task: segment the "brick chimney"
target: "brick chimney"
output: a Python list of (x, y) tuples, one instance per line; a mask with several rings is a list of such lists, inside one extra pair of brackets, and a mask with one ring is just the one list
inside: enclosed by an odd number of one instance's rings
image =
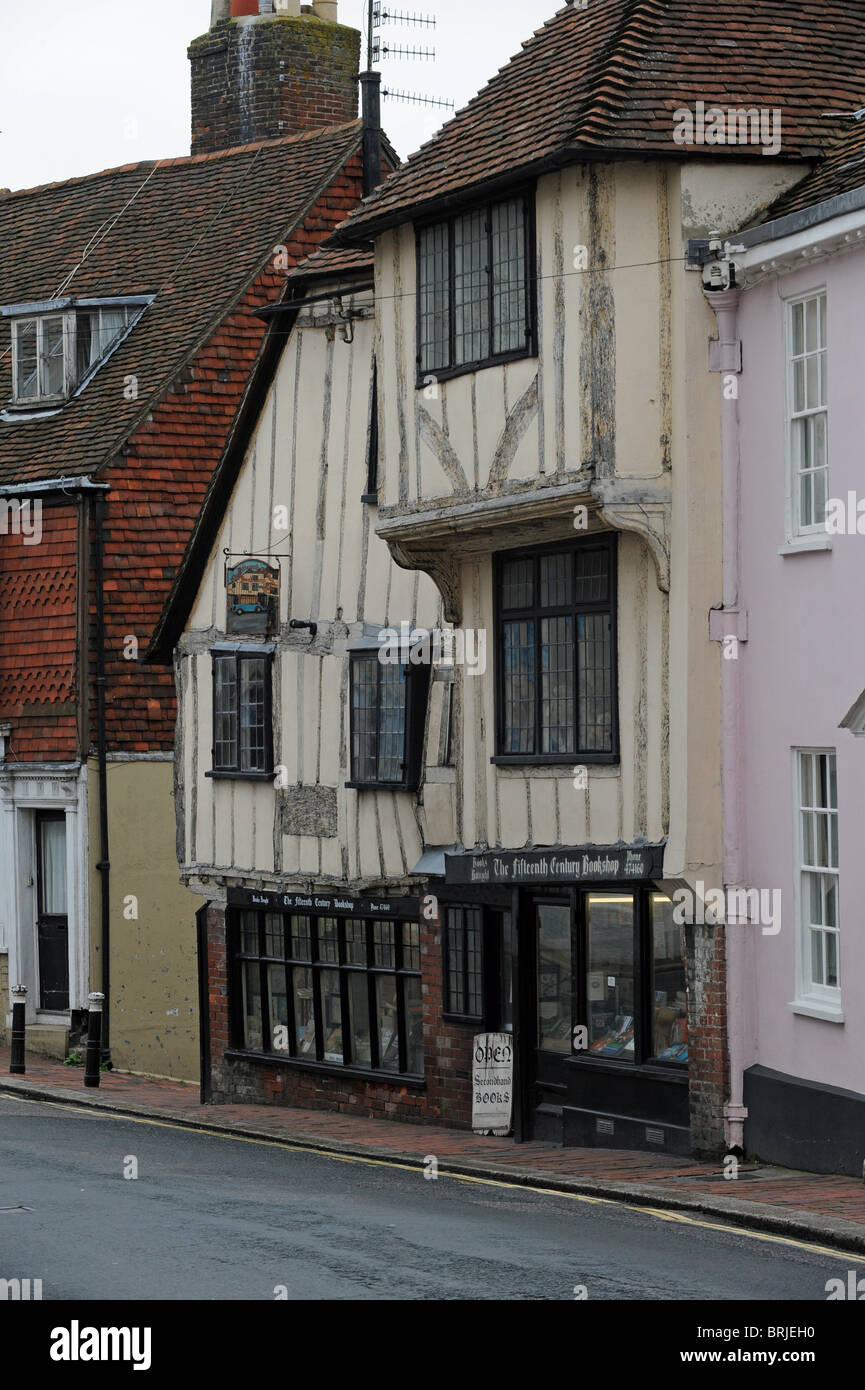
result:
[(212, 0), (210, 31), (190, 44), (192, 103), (192, 155), (210, 153), (242, 144), (299, 133), (354, 120), (358, 113), (359, 32), (337, 22), (337, 0), (315, 0), (310, 6), (297, 0)]

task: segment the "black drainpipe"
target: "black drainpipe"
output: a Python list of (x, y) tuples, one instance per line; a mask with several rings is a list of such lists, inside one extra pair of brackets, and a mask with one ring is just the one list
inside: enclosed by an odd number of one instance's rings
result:
[(210, 1102), (212, 1093), (211, 1076), (211, 1052), (209, 998), (209, 969), (207, 935), (207, 914), (209, 902), (196, 909), (196, 920), (199, 1004), (200, 1074), (200, 1103), (204, 1105)]
[(101, 895), (101, 948), (102, 956), (101, 991), (104, 995), (101, 1049), (101, 1060), (111, 1067), (110, 1042), (110, 880), (108, 813), (106, 717), (105, 636), (104, 601), (104, 530), (105, 504), (103, 498), (99, 497), (94, 502), (94, 530), (96, 609), (97, 750), (98, 754), (99, 782), (100, 859), (96, 866), (100, 873)]

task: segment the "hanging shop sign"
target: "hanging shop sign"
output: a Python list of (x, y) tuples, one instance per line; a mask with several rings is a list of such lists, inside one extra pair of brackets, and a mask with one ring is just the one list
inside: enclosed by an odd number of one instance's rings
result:
[(507, 1135), (511, 1127), (513, 1084), (513, 1039), (510, 1033), (484, 1033), (473, 1037), (472, 1070), (472, 1127), (474, 1132), (481, 1134)]
[(227, 614), (226, 633), (274, 633), (279, 627), (279, 605), (280, 571), (278, 560), (275, 566), (257, 557), (246, 557), (233, 565), (226, 563), (225, 574)]
[(590, 846), (518, 851), (495, 851), (470, 854), (445, 854), (445, 882), (455, 884), (527, 884), (542, 885), (546, 883), (617, 881), (657, 879), (662, 876), (664, 845)]
[(262, 908), (273, 911), (290, 910), (300, 913), (319, 913), (338, 916), (363, 917), (386, 917), (418, 921), (420, 914), (420, 900), (416, 897), (368, 897), (354, 898), (347, 895), (316, 892), (276, 892), (229, 887), (227, 891), (228, 905), (250, 908)]

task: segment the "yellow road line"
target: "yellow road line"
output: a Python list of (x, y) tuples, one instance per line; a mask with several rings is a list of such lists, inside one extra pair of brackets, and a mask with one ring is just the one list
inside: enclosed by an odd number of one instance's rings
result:
[[(667, 1221), (785, 1246), (865, 1265), (865, 1256), (812, 1243), (795, 1238), (694, 1217), (682, 1212), (590, 1195), (466, 1174), (452, 1173), (439, 1166), (438, 1177), (465, 1184), (471, 1184), (550, 1196), (591, 1205), (608, 1205)], [(345, 1163), (388, 1168), (416, 1174), (423, 1171), (421, 1162), (411, 1164), (388, 1158), (373, 1158), (269, 1139), (240, 1135), (213, 1127), (195, 1127), (152, 1118), (99, 1110), (67, 1103), (37, 1099), (0, 1092), (0, 1098), (73, 1111), (79, 1115), (124, 1121), (267, 1147), (298, 1154), (310, 1154)]]

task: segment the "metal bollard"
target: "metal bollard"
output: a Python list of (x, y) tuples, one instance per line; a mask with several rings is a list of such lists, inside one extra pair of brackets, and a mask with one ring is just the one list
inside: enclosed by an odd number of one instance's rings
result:
[(12, 988), (11, 992), (13, 1001), (12, 1012), (12, 1029), (10, 1063), (10, 1074), (24, 1075), (26, 1070), (25, 1063), (25, 1014), (27, 991), (27, 986), (17, 985)]
[(100, 1087), (101, 1036), (102, 1028), (102, 1012), (105, 995), (99, 992), (91, 992), (88, 997), (89, 1011), (85, 1062), (84, 1083), (85, 1087)]

